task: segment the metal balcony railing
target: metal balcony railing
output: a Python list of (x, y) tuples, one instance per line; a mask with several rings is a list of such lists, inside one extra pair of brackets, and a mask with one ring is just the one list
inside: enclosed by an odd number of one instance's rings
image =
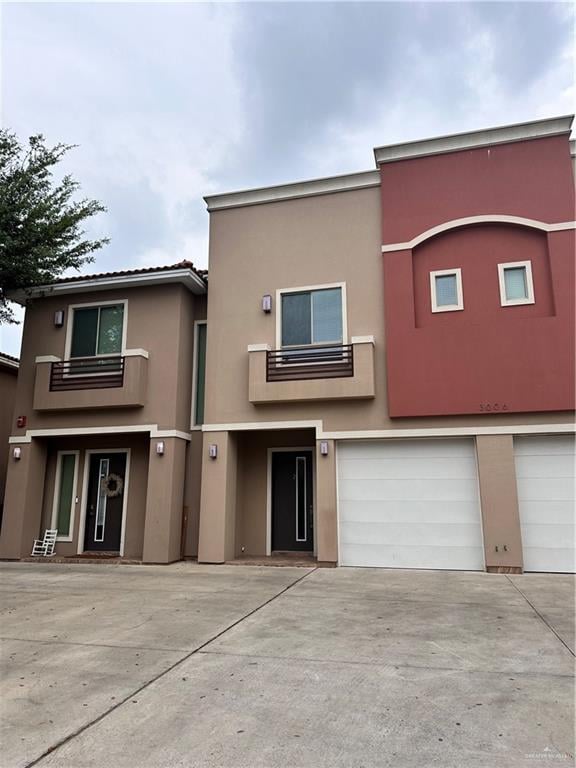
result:
[(80, 390), (122, 387), (124, 383), (125, 357), (120, 356), (107, 356), (103, 357), (77, 358), (52, 363), (50, 374), (50, 391)]
[(287, 348), (267, 351), (266, 358), (266, 382), (350, 377), (354, 376), (354, 357), (352, 345), (327, 345), (314, 347), (308, 346)]

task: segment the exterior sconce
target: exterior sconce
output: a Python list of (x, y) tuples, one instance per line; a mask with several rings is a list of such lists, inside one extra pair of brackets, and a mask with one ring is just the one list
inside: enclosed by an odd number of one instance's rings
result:
[(320, 454), (323, 456), (327, 456), (329, 452), (328, 443), (327, 441), (320, 441)]
[(209, 456), (212, 460), (217, 458), (217, 445), (215, 444), (210, 444), (209, 447)]
[(164, 441), (158, 441), (156, 444), (156, 454), (160, 456), (164, 455), (165, 451), (165, 445)]
[(64, 324), (64, 310), (57, 310), (54, 314), (54, 326), (58, 328), (62, 327)]
[(16, 424), (17, 428), (25, 428), (26, 426), (27, 421), (26, 416), (22, 415), (19, 415), (16, 420)]
[(17, 461), (21, 459), (21, 448), (17, 446), (13, 450), (13, 459)]
[(271, 295), (267, 294), (262, 297), (262, 309), (264, 313), (270, 313), (272, 308), (272, 299)]

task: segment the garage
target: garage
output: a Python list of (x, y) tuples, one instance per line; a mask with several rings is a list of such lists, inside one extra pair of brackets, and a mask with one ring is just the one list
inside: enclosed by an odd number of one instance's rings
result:
[(484, 555), (475, 447), (473, 439), (441, 439), (399, 440), (385, 440), (342, 442), (338, 443), (338, 499), (340, 564), (350, 566), (437, 569), (484, 570)]
[(514, 440), (518, 496), (525, 571), (560, 572), (575, 572), (575, 462), (576, 458), (574, 435), (521, 437)]

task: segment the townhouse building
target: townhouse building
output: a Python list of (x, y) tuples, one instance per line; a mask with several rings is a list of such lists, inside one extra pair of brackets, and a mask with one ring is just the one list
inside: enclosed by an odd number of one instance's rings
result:
[(19, 360), (7, 354), (0, 353), (0, 401), (1, 405), (0, 412), (0, 531), (2, 521), (4, 494), (9, 452), (8, 440), (11, 433), (13, 412), (15, 400)]
[(57, 527), (59, 556), (113, 556), (162, 564), (188, 556), (213, 564), (244, 558), (277, 559), (292, 556), (329, 565), (503, 571), (574, 571), (574, 342), (574, 180), (570, 143), (571, 117), (561, 117), (374, 149), (376, 170), (206, 197), (210, 219), (209, 276), (189, 264), (68, 279), (35, 290), (27, 311), (10, 446), (0, 558), (23, 558), (44, 527)]
[(375, 171), (207, 197), (210, 227), (207, 377), (199, 543), (199, 560), (219, 563), (244, 554), (263, 556), (280, 551), (306, 551), (319, 562), (343, 565), (505, 571), (574, 571), (574, 181), (569, 140), (571, 116), (375, 149)]
[[(128, 560), (165, 563), (196, 554), (200, 479), (200, 432), (191, 430), (191, 418), (202, 409), (203, 343), (206, 313), (206, 275), (186, 261), (173, 266), (68, 278), (34, 290), (26, 314), (11, 437), (0, 549), (0, 558), (29, 557), (33, 539), (49, 528), (58, 528), (56, 555), (120, 556)], [(25, 303), (24, 294), (12, 297)]]

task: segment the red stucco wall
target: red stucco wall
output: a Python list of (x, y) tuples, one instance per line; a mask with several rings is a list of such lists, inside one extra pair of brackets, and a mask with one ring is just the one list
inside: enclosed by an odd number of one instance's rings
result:
[[(414, 249), (384, 253), (387, 372), (390, 416), (402, 416), (567, 410), (574, 408), (574, 285), (574, 231), (543, 232), (539, 230), (503, 224), (483, 224), (455, 229), (423, 242)], [(487, 214), (520, 216), (549, 223), (568, 221), (574, 219), (574, 188), (567, 137), (554, 137), (390, 163), (382, 166), (383, 243), (404, 242), (439, 224), (458, 218)], [(536, 304), (501, 307), (497, 264), (528, 260), (532, 263)], [(464, 311), (437, 313), (431, 311), (429, 272), (458, 267), (462, 270)]]

